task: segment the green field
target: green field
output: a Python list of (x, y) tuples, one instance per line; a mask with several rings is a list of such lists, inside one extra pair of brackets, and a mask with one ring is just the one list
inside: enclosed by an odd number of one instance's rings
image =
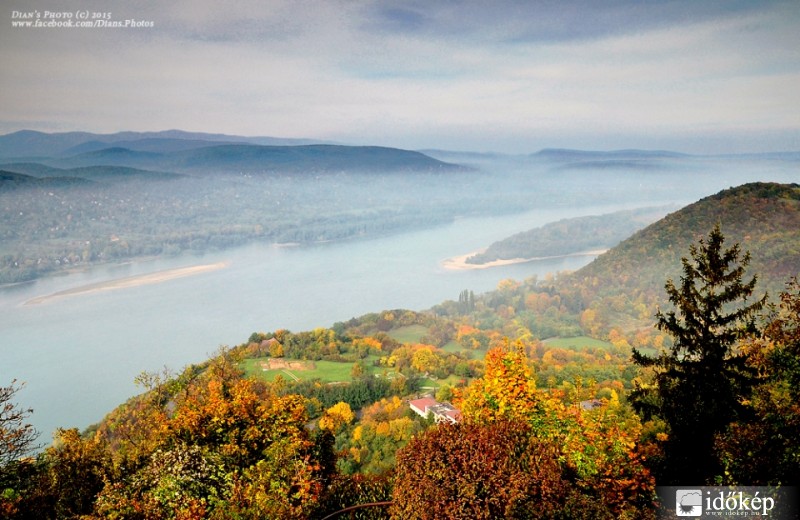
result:
[[(326, 382), (352, 381), (351, 371), (354, 363), (345, 362), (284, 360), (289, 363), (299, 363), (304, 364), (302, 368), (295, 367), (267, 370), (262, 369), (261, 363), (270, 358), (251, 358), (243, 361), (242, 366), (247, 376), (268, 381), (272, 381), (279, 375), (287, 380), (297, 379), (302, 380), (319, 379)], [(368, 373), (372, 369), (368, 358), (365, 362)]]
[(446, 384), (448, 385), (455, 386), (462, 378), (455, 375), (451, 375), (446, 378), (442, 379), (424, 378), (421, 382), (421, 386), (424, 388), (429, 387), (438, 388)]
[(608, 342), (584, 336), (577, 336), (579, 337), (561, 338), (550, 338), (542, 341), (544, 344), (549, 347), (576, 350), (580, 350), (588, 348), (600, 348), (607, 349), (613, 346)]
[(460, 344), (455, 341), (451, 341), (440, 348), (445, 351), (452, 353), (456, 353), (464, 351), (469, 351)]
[(408, 325), (410, 326), (399, 327), (388, 332), (387, 335), (396, 340), (402, 343), (416, 343), (420, 342), (420, 339), (428, 333), (428, 329), (421, 325)]

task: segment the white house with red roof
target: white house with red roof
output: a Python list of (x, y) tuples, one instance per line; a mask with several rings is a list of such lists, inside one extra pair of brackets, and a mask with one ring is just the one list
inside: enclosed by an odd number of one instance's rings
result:
[(409, 405), (412, 410), (419, 415), (425, 418), (432, 414), (436, 423), (440, 423), (445, 422), (453, 424), (459, 422), (461, 415), (460, 411), (454, 407), (449, 403), (441, 403), (429, 396), (409, 401)]

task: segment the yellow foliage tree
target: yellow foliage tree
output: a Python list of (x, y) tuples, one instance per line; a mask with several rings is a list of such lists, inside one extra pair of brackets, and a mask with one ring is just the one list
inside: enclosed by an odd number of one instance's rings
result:
[(345, 402), (339, 402), (328, 408), (319, 420), (318, 425), (320, 429), (329, 431), (336, 434), (342, 427), (351, 423), (355, 419), (355, 415), (351, 409), (349, 404)]
[(271, 357), (279, 358), (284, 356), (284, 350), (282, 344), (276, 340), (271, 342), (269, 348), (269, 353)]
[(641, 424), (635, 415), (627, 417), (620, 413), (616, 393), (612, 394), (612, 402), (597, 411), (587, 412), (575, 405), (568, 406), (553, 393), (546, 391), (537, 391), (529, 364), (522, 345), (518, 342), (513, 347), (495, 348), (487, 354), (485, 375), (471, 384), (457, 403), (466, 422), (482, 424), (520, 421), (529, 424), (539, 439), (554, 441), (560, 448), (560, 461), (577, 479), (576, 484), (586, 492), (598, 494), (609, 508), (617, 513), (617, 518), (634, 518), (639, 506), (651, 498), (655, 482), (643, 463), (643, 456), (636, 442), (641, 432)]
[(443, 361), (436, 351), (437, 351), (436, 347), (428, 345), (418, 345), (412, 356), (411, 362), (411, 366), (420, 372), (426, 373), (435, 371), (442, 367)]
[(531, 369), (521, 343), (517, 343), (514, 347), (494, 348), (487, 353), (485, 361), (485, 373), (483, 378), (475, 380), (463, 393), (460, 399), (456, 399), (465, 420), (481, 423), (491, 422), (502, 419), (528, 421), (541, 404), (536, 394), (536, 388)]

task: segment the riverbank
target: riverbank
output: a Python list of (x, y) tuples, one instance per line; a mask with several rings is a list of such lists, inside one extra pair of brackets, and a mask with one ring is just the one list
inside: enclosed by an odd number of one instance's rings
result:
[(44, 303), (55, 299), (79, 295), (109, 291), (161, 283), (171, 280), (218, 270), (229, 266), (228, 262), (217, 262), (217, 263), (165, 270), (151, 273), (90, 284), (56, 292), (46, 295), (36, 297), (26, 301), (23, 305), (35, 305)]
[(462, 255), (448, 258), (441, 261), (440, 264), (443, 268), (450, 270), (469, 270), (484, 269), (531, 262), (583, 256), (597, 256), (607, 251), (607, 249), (593, 250), (560, 255), (526, 258), (501, 259), (480, 264), (467, 263), (467, 259), (477, 254), (485, 252), (485, 248)]

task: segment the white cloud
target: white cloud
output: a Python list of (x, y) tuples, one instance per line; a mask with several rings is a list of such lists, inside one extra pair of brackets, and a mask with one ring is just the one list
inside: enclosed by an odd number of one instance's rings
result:
[(549, 3), (509, 2), (488, 8), (484, 2), (405, 2), (392, 6), (385, 2), (300, 0), (253, 2), (170, 3), (117, 4), (119, 15), (155, 20), (156, 28), (144, 31), (90, 30), (75, 33), (54, 30), (0, 31), (0, 65), (13, 73), (0, 92), (4, 128), (27, 121), (34, 125), (46, 121), (92, 131), (146, 130), (178, 127), (198, 131), (316, 137), (415, 147), (481, 147), (489, 141), (506, 151), (548, 136), (585, 141), (595, 134), (597, 143), (634, 141), (651, 135), (651, 148), (690, 129), (717, 133), (798, 129), (800, 106), (796, 96), (800, 66), (799, 10), (792, 4), (727, 12), (727, 3), (704, 4), (695, 18), (684, 14), (696, 4), (648, 8), (623, 2), (598, 10), (596, 3)]

